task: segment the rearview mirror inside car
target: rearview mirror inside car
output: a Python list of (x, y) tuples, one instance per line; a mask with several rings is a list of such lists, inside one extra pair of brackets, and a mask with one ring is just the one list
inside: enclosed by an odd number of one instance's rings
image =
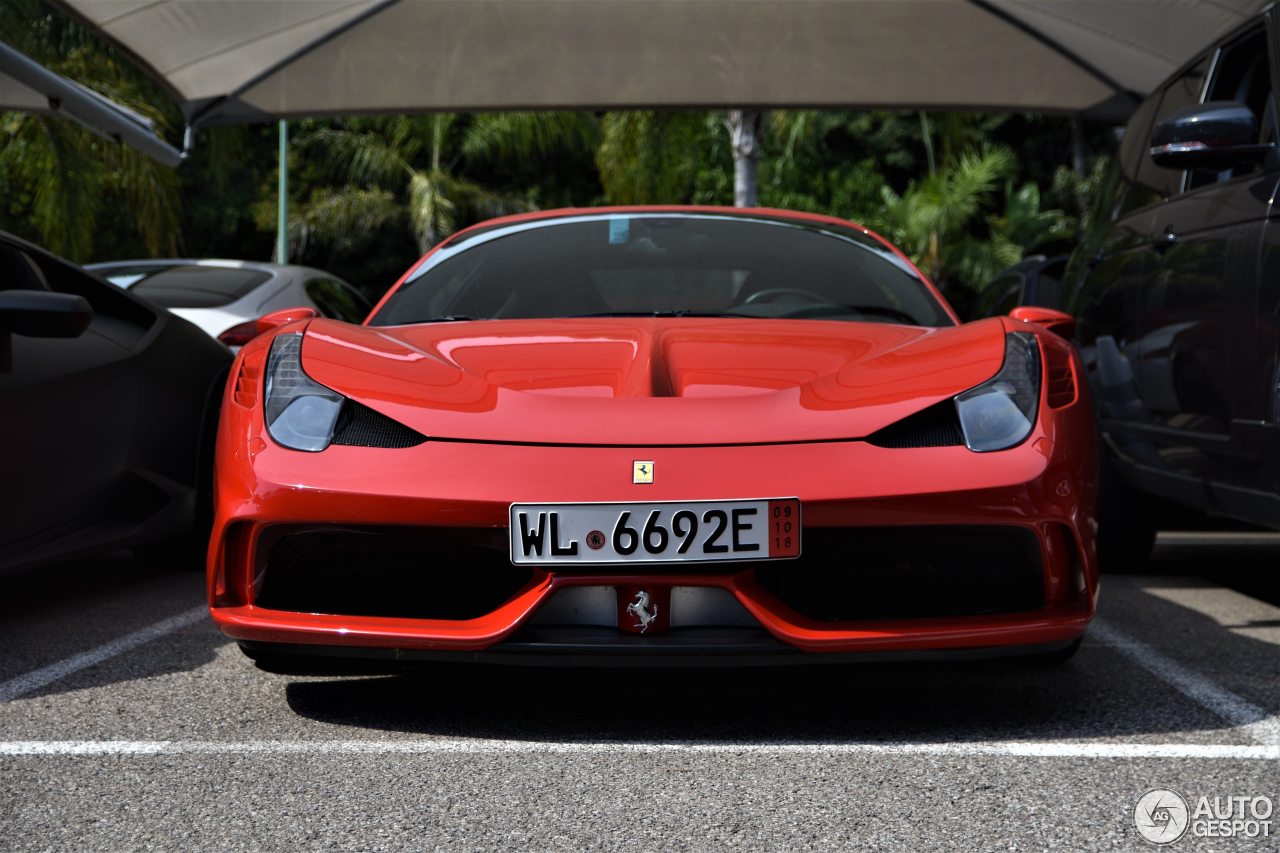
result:
[(1070, 314), (1052, 309), (1038, 306), (1020, 306), (1013, 309), (1010, 313), (1011, 318), (1041, 326), (1069, 340), (1075, 335), (1076, 319)]

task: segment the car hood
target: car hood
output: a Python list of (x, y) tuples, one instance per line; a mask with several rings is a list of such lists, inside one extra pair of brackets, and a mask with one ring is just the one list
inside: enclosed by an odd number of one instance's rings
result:
[(321, 318), (308, 325), (302, 353), (303, 368), (313, 379), (430, 437), (502, 442), (641, 446), (794, 442), (859, 438), (994, 376), (1003, 362), (1005, 328), (997, 318), (946, 329), (854, 322), (646, 317), (452, 322), (393, 327), (361, 327)]

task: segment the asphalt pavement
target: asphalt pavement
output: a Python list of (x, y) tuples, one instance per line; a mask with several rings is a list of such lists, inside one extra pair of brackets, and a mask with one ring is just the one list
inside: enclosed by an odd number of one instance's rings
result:
[(1054, 669), (1019, 661), (696, 670), (506, 668), (480, 665), (427, 666), (408, 674), (283, 676), (260, 671), (212, 627), (203, 610), (201, 573), (141, 567), (125, 555), (0, 581), (0, 850), (527, 850), (1154, 850), (1135, 826), (1135, 806), (1148, 790), (1166, 789), (1186, 802), (1187, 832), (1170, 850), (1280, 850), (1280, 810), (1262, 819), (1263, 799), (1280, 806), (1280, 534), (1182, 533), (1163, 536), (1153, 563), (1140, 573), (1104, 576), (1100, 615), (1076, 658)]

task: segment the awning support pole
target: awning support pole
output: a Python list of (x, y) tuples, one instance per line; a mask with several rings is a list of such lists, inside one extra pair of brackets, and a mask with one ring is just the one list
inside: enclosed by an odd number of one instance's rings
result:
[(287, 124), (285, 120), (279, 120), (278, 202), (277, 233), (276, 262), (283, 265), (288, 263), (288, 139)]

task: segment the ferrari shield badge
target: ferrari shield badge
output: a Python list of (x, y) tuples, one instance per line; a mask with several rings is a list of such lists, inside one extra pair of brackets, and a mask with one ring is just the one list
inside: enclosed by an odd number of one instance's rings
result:
[(633, 484), (652, 484), (654, 481), (654, 462), (651, 460), (638, 460), (633, 462)]

